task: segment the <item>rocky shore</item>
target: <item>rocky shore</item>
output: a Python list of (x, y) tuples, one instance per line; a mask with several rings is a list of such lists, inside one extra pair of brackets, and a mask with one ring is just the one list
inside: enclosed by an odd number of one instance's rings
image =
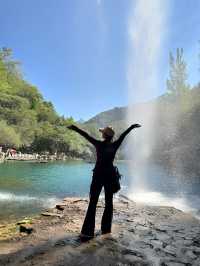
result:
[(0, 265), (3, 266), (34, 266), (63, 266), (68, 265), (72, 266), (83, 265), (115, 265), (119, 266), (126, 265), (144, 265), (177, 266), (185, 265), (188, 266), (200, 266), (200, 221), (190, 215), (171, 207), (152, 207), (138, 204), (121, 195), (114, 200), (114, 209), (113, 230), (112, 234), (104, 235), (97, 234), (100, 226), (100, 221), (104, 205), (103, 200), (99, 200), (97, 211), (97, 217), (96, 221), (97, 233), (96, 237), (88, 242), (82, 243), (79, 241), (78, 236), (88, 203), (88, 199), (78, 198), (66, 198), (53, 209), (47, 210), (40, 215), (31, 220), (26, 219), (15, 224), (15, 229), (10, 230), (8, 236), (0, 239)]

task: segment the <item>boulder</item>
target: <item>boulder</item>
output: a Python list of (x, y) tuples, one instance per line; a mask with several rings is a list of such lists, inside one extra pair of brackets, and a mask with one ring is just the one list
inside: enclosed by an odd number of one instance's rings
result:
[(63, 214), (61, 214), (50, 212), (46, 211), (48, 212), (45, 212), (41, 213), (41, 215), (46, 216), (57, 217), (62, 218), (63, 216)]
[(58, 204), (56, 205), (56, 209), (57, 209), (61, 211), (63, 211), (64, 210), (66, 205), (62, 204)]
[(32, 225), (25, 224), (27, 225), (20, 225), (19, 228), (20, 233), (22, 233), (31, 234), (33, 231), (34, 229), (30, 226)]

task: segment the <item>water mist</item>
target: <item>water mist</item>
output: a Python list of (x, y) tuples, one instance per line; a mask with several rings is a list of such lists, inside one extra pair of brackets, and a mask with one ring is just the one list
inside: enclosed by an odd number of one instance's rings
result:
[[(148, 165), (150, 160), (155, 138), (154, 122), (155, 120), (156, 111), (152, 101), (148, 101), (148, 103), (141, 103), (148, 99), (152, 98), (158, 94), (159, 86), (158, 72), (159, 68), (161, 51), (164, 39), (163, 29), (165, 28), (166, 16), (166, 8), (165, 1), (161, 0), (138, 0), (133, 2), (133, 3), (128, 22), (128, 32), (129, 46), (128, 51), (127, 74), (129, 105), (127, 116), (127, 120), (128, 124), (136, 123), (140, 123), (143, 127), (136, 129), (134, 133), (130, 134), (129, 141), (129, 157), (131, 157), (129, 168), (130, 172), (130, 176), (134, 176), (134, 182), (130, 191), (130, 196), (137, 196), (139, 192), (148, 190), (145, 180), (145, 175), (148, 170)], [(140, 103), (134, 104), (139, 101)]]
[[(168, 1), (158, 0), (136, 0), (133, 3), (128, 22), (128, 41), (129, 39), (127, 70), (128, 95), (129, 99), (129, 106), (127, 114), (127, 122), (129, 125), (133, 123), (140, 123), (142, 127), (133, 131), (128, 138), (128, 156), (131, 160), (129, 162), (129, 174), (132, 180), (132, 184), (129, 188), (128, 196), (138, 202), (143, 202), (152, 205), (164, 205), (173, 206), (184, 211), (190, 211), (198, 217), (200, 212), (199, 208), (200, 198), (192, 194), (188, 194), (187, 187), (182, 190), (180, 181), (177, 175), (171, 177), (162, 169), (152, 164), (153, 153), (156, 146), (156, 142), (158, 136), (164, 139), (165, 137), (170, 136), (169, 127), (162, 132), (156, 122), (158, 112), (156, 108), (155, 100), (148, 100), (155, 98), (159, 93), (159, 72), (162, 50), (164, 43), (166, 29), (167, 15), (169, 8), (166, 3)], [(177, 173), (181, 176), (181, 163), (177, 155), (170, 158)], [(176, 123), (173, 123), (172, 132), (176, 131)], [(172, 119), (176, 121), (177, 117), (172, 115)]]

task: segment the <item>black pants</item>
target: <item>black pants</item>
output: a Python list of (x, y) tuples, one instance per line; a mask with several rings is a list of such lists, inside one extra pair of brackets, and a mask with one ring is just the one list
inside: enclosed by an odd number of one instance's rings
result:
[(104, 187), (105, 195), (105, 207), (101, 223), (101, 230), (103, 234), (112, 232), (111, 231), (111, 227), (113, 214), (113, 193), (110, 185), (108, 182), (104, 181), (97, 177), (93, 177), (92, 183), (90, 189), (90, 200), (88, 208), (84, 222), (82, 228), (81, 233), (89, 236), (93, 236), (94, 234), (95, 227), (95, 223), (96, 207), (100, 193), (102, 189), (102, 187)]

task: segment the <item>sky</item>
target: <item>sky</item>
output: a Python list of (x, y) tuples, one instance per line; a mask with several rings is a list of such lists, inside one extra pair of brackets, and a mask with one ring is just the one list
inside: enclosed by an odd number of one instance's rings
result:
[[(45, 99), (53, 103), (58, 113), (67, 117), (72, 116), (77, 120), (81, 118), (86, 120), (101, 112), (116, 107), (128, 105), (128, 87), (126, 74), (129, 55), (128, 44), (128, 22), (130, 18), (130, 9), (134, 7), (136, 0), (7, 0), (0, 0), (1, 11), (0, 18), (0, 47), (8, 47), (12, 49), (15, 58), (22, 62), (22, 69), (26, 80), (38, 87)], [(193, 85), (197, 84), (200, 79), (198, 56), (198, 40), (200, 40), (200, 0), (162, 0), (168, 4), (166, 11), (166, 23), (163, 29), (163, 35), (165, 39), (159, 61), (160, 67), (158, 96), (166, 91), (166, 80), (169, 70), (168, 61), (169, 51), (175, 52), (177, 47), (183, 48), (185, 57), (188, 64), (188, 82)], [(156, 96), (154, 94), (140, 100), (145, 101)]]

